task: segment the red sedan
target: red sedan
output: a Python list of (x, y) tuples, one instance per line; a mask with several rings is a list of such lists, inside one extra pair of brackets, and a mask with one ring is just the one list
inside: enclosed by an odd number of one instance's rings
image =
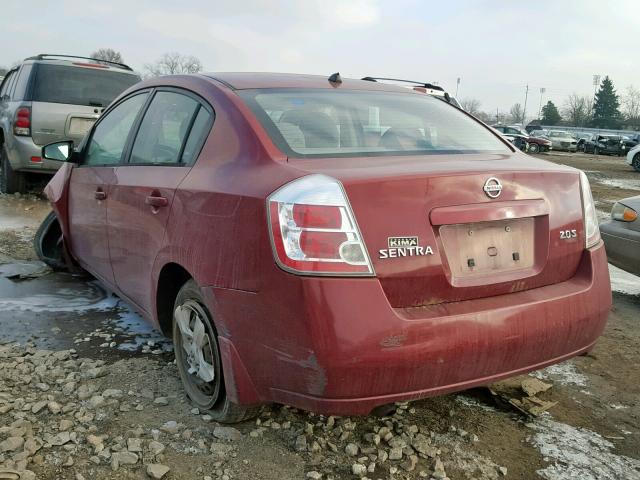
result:
[(223, 74), (160, 77), (137, 84), (119, 97), (96, 123), (81, 146), (63, 142), (43, 147), (45, 158), (67, 161), (45, 189), (56, 214), (63, 245), (62, 257), (81, 266), (130, 303), (174, 341), (177, 364), (186, 390), (193, 402), (221, 422), (246, 419), (263, 402), (278, 402), (327, 414), (366, 414), (379, 405), (460, 390), (547, 366), (590, 350), (605, 326), (611, 300), (607, 263), (588, 181), (578, 170), (525, 156), (484, 125), (443, 99), (379, 82), (301, 75), (229, 73)]

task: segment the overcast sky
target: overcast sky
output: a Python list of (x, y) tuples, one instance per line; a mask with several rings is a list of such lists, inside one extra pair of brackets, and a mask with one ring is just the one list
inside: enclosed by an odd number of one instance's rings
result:
[(151, 0), (69, 0), (47, 1), (3, 0), (0, 21), (0, 65), (10, 65), (25, 57), (42, 52), (87, 55), (98, 48), (111, 47), (121, 52), (126, 62), (137, 70), (169, 50), (200, 57), (206, 71), (277, 71), (328, 75), (336, 71), (347, 77), (384, 76), (438, 82), (453, 94), (460, 76), (459, 98), (476, 97), (485, 111), (507, 110), (516, 102), (525, 103), (525, 85), (529, 84), (528, 117), (538, 111), (541, 86), (546, 88), (544, 101), (551, 99), (560, 106), (570, 92), (593, 95), (593, 74), (610, 75), (619, 94), (630, 84), (640, 88), (640, 0), (490, 1), (328, 0)]

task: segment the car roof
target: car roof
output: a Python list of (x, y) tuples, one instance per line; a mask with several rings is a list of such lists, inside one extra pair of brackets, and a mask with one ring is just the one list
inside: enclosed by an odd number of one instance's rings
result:
[(280, 88), (337, 89), (383, 91), (423, 94), (406, 87), (380, 82), (346, 78), (342, 77), (342, 82), (338, 84), (329, 81), (329, 76), (285, 73), (245, 72), (211, 72), (202, 75), (219, 81), (234, 90)]

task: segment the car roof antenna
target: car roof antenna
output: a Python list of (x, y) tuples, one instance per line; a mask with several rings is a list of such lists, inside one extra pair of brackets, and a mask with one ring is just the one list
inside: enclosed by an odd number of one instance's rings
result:
[(329, 82), (338, 84), (342, 83), (342, 79), (338, 71), (337, 73), (333, 73), (328, 79)]

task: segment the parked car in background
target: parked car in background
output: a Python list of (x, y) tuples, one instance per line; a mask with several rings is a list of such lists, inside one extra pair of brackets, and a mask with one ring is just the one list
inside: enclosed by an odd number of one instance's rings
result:
[[(552, 142), (546, 138), (530, 135), (523, 128), (516, 126), (493, 125), (493, 128), (507, 137), (518, 138), (519, 143), (525, 142), (527, 147), (523, 150), (530, 153), (540, 153), (548, 151), (552, 149)], [(519, 147), (517, 148), (523, 149)]]
[(102, 111), (120, 93), (141, 79), (126, 65), (88, 58), (41, 54), (24, 60), (20, 65), (9, 71), (0, 87), (0, 191), (5, 193), (22, 192), (26, 189), (26, 174), (53, 174), (61, 164), (41, 158), (41, 147), (53, 141), (69, 139), (79, 142), (97, 119)]
[(582, 150), (586, 153), (592, 153), (596, 155), (604, 154), (609, 155), (618, 155), (620, 156), (625, 155), (626, 151), (625, 143), (620, 135), (602, 134), (593, 134), (582, 143)]
[(548, 139), (548, 132), (550, 131), (543, 129), (536, 129), (538, 130), (534, 130), (530, 131), (530, 135), (540, 138), (544, 138)]
[(611, 219), (601, 224), (600, 227), (602, 235), (606, 248), (607, 255), (609, 262), (618, 267), (633, 274), (640, 275), (640, 220), (637, 213), (640, 212), (640, 196), (626, 198), (615, 203), (611, 212)]
[(514, 145), (515, 147), (524, 152), (527, 152), (528, 148), (528, 144), (527, 141), (528, 135), (524, 135), (517, 133), (505, 133), (498, 128), (492, 127), (496, 132), (498, 134)]
[(583, 148), (584, 143), (587, 139), (591, 137), (592, 133), (590, 132), (577, 132), (575, 136), (577, 140), (577, 151), (584, 151), (584, 146)]
[(184, 388), (195, 405), (218, 421), (235, 422), (254, 414), (261, 403), (277, 402), (325, 414), (367, 414), (377, 406), (465, 389), (542, 368), (591, 350), (603, 330), (611, 305), (611, 286), (587, 175), (575, 169), (521, 154), (481, 122), (445, 101), (404, 88), (367, 81), (308, 75), (229, 73), (162, 77), (144, 81), (126, 91), (93, 126), (77, 152), (73, 141), (55, 143), (42, 148), (44, 157), (66, 161), (46, 189), (59, 230), (49, 241), (130, 303), (174, 341), (176, 363)]
[(639, 138), (640, 140), (640, 134), (630, 134), (626, 135), (626, 134), (621, 136), (623, 142), (625, 146), (626, 151), (628, 151), (636, 146), (640, 143)]
[(552, 144), (554, 150), (566, 151), (573, 152), (577, 152), (577, 142), (575, 138), (573, 138), (569, 132), (558, 130), (550, 130), (548, 133), (548, 137)]
[(637, 145), (629, 151), (626, 155), (626, 162), (634, 168), (638, 172), (640, 172), (640, 145)]

